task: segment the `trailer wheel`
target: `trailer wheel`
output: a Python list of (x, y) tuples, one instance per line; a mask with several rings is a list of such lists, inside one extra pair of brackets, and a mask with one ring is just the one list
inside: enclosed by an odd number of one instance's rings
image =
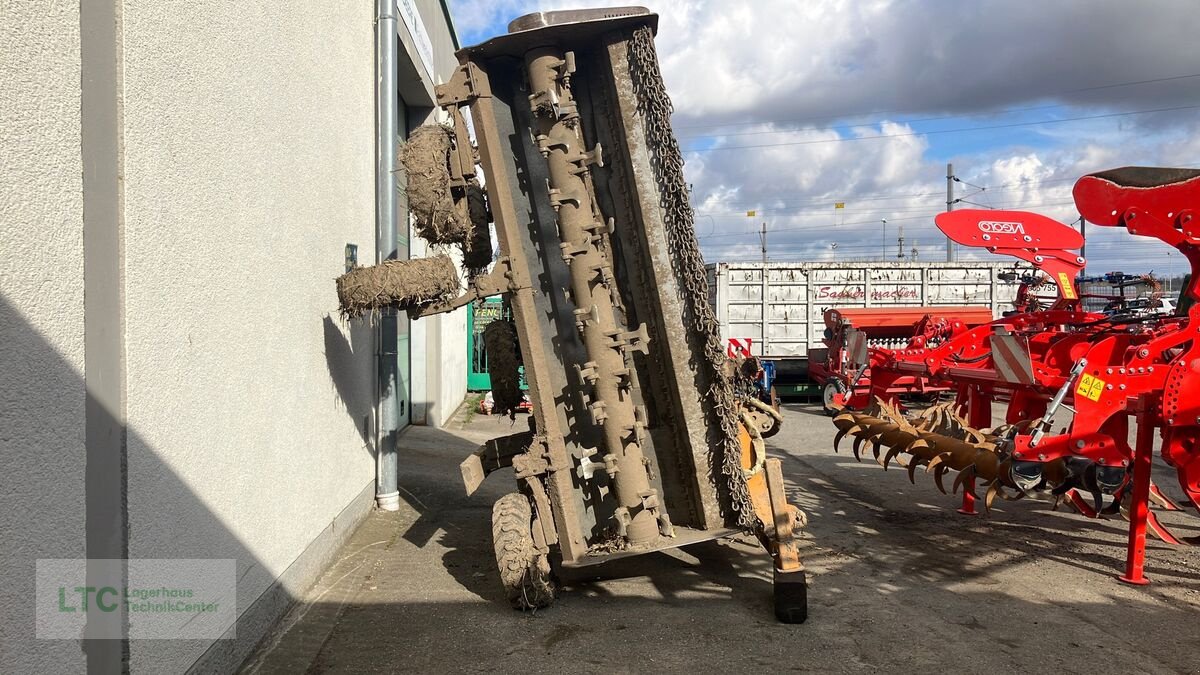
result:
[(846, 386), (841, 380), (831, 377), (826, 383), (823, 389), (823, 409), (825, 414), (832, 416), (838, 412), (833, 406), (835, 394), (845, 394), (848, 390)]
[(525, 610), (548, 607), (554, 599), (554, 589), (548, 557), (535, 549), (531, 532), (532, 514), (528, 499), (520, 493), (510, 493), (502, 497), (493, 505), (492, 526), (495, 556), (506, 596), (514, 608)]
[(787, 624), (796, 624), (803, 623), (807, 618), (807, 588), (806, 575), (803, 570), (792, 572), (781, 572), (776, 568), (773, 579), (774, 609), (777, 620)]

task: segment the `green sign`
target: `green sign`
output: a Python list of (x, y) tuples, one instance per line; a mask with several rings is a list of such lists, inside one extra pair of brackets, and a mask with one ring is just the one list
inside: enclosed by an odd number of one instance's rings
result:
[[(505, 315), (502, 298), (492, 297), (480, 303), (474, 303), (468, 306), (467, 337), (468, 364), (467, 379), (467, 391), (481, 392), (491, 390), (491, 382), (487, 367), (486, 354), (482, 334), (487, 325)], [(522, 367), (521, 389), (528, 389), (524, 380)]]

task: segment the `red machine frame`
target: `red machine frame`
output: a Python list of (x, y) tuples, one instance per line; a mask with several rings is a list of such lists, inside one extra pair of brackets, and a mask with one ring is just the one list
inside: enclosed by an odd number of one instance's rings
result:
[[(1048, 309), (1017, 314), (961, 333), (937, 346), (872, 354), (871, 394), (846, 397), (850, 407), (865, 406), (873, 397), (896, 403), (892, 383), (919, 376), (955, 388), (957, 406), (969, 427), (980, 430), (991, 427), (993, 405), (1006, 404), (1004, 433), (992, 437), (975, 462), (987, 462), (992, 472), (987, 499), (1014, 489), (1019, 497), (1045, 488), (1066, 497), (1087, 517), (1116, 511), (1124, 505), (1130, 522), (1124, 582), (1144, 585), (1145, 539), (1148, 530), (1172, 545), (1183, 543), (1161, 524), (1150, 508), (1151, 498), (1171, 511), (1178, 509), (1150, 480), (1154, 431), (1162, 435), (1162, 458), (1177, 471), (1180, 487), (1194, 506), (1200, 504), (1200, 373), (1200, 305), (1192, 304), (1185, 315), (1114, 317), (1082, 311), (1074, 280), (1084, 261), (1069, 250), (1080, 247), (1083, 237), (1064, 225), (1039, 215), (1008, 211), (959, 211), (939, 215), (938, 226), (955, 242), (1021, 257), (1048, 273), (1060, 287), (1059, 299)], [(1191, 265), (1192, 277), (1185, 293), (1188, 300), (1200, 299), (1200, 224), (1195, 207), (1200, 203), (1200, 170), (1130, 167), (1084, 176), (1075, 184), (1074, 195), (1080, 214), (1094, 225), (1125, 228), (1131, 234), (1156, 238), (1182, 252)], [(965, 485), (961, 513), (975, 514), (975, 464), (965, 464), (955, 485)], [(1054, 417), (1064, 408), (1074, 411), (1072, 419), (1058, 433), (1053, 430)], [(1130, 417), (1136, 422), (1135, 441), (1129, 444)], [(928, 462), (932, 472), (940, 457)], [(1082, 496), (1091, 493), (1092, 505)]]
[[(917, 307), (833, 308), (823, 312), (828, 336), (823, 339), (826, 350), (809, 350), (809, 376), (824, 388), (824, 403), (827, 414), (832, 412), (833, 395), (851, 392), (866, 395), (870, 393), (871, 372), (868, 364), (871, 352), (891, 350), (871, 343), (882, 340), (903, 341), (904, 349), (914, 349), (936, 344), (976, 326), (991, 322), (994, 318), (990, 308), (971, 306), (948, 306), (939, 308)], [(893, 381), (887, 393), (898, 395), (942, 393), (951, 389), (931, 382), (926, 378), (916, 375), (903, 377)]]
[[(917, 309), (923, 315), (911, 324), (910, 339), (901, 350), (872, 346), (866, 352), (861, 345), (848, 344), (862, 340), (848, 326), (865, 310), (828, 310), (824, 319), (833, 336), (825, 342), (829, 346), (828, 366), (809, 359), (814, 379), (823, 384), (822, 377), (840, 385), (838, 395), (826, 396), (826, 412), (842, 403), (861, 410), (876, 395), (890, 399), (900, 395), (937, 393), (955, 390), (949, 382), (930, 377), (923, 369), (889, 370), (887, 364), (900, 357), (926, 353), (938, 345), (961, 339), (965, 333), (994, 323), (990, 311), (973, 308), (938, 308), (937, 315), (924, 308)], [(1041, 215), (1027, 212), (987, 210), (962, 210), (940, 214), (936, 219), (937, 225), (948, 238), (963, 246), (985, 248), (991, 253), (1011, 256), (1030, 263), (1040, 274), (1054, 282), (1058, 294), (1051, 307), (1063, 309), (1079, 307), (1080, 298), (1073, 281), (1085, 264), (1084, 258), (1070, 251), (1082, 247), (1084, 237), (1074, 229)], [(1023, 309), (1037, 304), (1030, 284), (1021, 284), (1016, 307)], [(868, 334), (871, 328), (870, 315), (864, 313)], [(895, 327), (908, 317), (893, 319)], [(851, 322), (843, 321), (843, 315), (851, 316)], [(880, 377), (871, 377), (878, 368)], [(851, 356), (857, 350), (858, 358)]]

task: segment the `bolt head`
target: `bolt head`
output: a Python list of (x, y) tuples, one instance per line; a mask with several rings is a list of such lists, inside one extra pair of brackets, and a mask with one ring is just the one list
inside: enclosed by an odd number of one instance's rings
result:
[(1112, 368), (1108, 368), (1107, 370), (1106, 368), (1106, 374), (1112, 375), (1111, 374), (1113, 373), (1113, 369)]
[(1077, 440), (1075, 444), (1076, 449), (1083, 449), (1086, 445), (1084, 441), (1082, 440)]

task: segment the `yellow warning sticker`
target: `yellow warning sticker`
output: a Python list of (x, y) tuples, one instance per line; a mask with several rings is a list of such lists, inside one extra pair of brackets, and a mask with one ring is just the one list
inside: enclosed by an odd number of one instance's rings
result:
[(1062, 289), (1063, 297), (1069, 300), (1073, 300), (1078, 299), (1071, 280), (1065, 272), (1059, 272), (1058, 275), (1060, 287)]
[(1083, 374), (1076, 390), (1076, 395), (1086, 398), (1094, 402), (1099, 400), (1103, 391), (1105, 386), (1105, 382), (1099, 378), (1087, 374)]

